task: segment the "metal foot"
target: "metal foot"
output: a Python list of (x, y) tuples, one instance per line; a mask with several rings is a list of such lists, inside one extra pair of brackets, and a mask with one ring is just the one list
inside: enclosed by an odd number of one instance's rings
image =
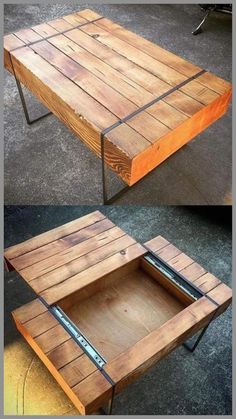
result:
[(192, 33), (194, 35), (200, 34), (202, 31), (202, 27), (205, 22), (208, 18), (211, 12), (215, 10), (216, 6), (215, 5), (213, 6), (208, 8), (206, 12), (204, 17), (200, 23), (197, 27)]
[(186, 349), (190, 351), (191, 353), (194, 352), (194, 351), (200, 342), (206, 331), (210, 324), (212, 320), (202, 329), (202, 330), (195, 342), (191, 347), (189, 344), (185, 343), (183, 345)]
[(102, 408), (99, 409), (99, 412), (103, 415), (112, 415), (112, 411), (114, 398), (114, 389), (113, 387), (112, 395), (111, 399), (109, 401), (106, 409)]
[(102, 170), (102, 176), (103, 196), (103, 205), (108, 205), (112, 204), (112, 203), (126, 192), (129, 188), (129, 186), (125, 186), (118, 192), (110, 197), (108, 197), (108, 193), (107, 174), (106, 165), (105, 161), (104, 142), (104, 136), (102, 133), (101, 138), (101, 150)]
[(15, 77), (16, 82), (22, 105), (25, 117), (28, 125), (32, 125), (33, 123), (37, 122), (42, 119), (53, 113), (51, 112), (49, 112), (38, 117), (34, 119), (30, 119), (30, 118), (27, 107), (23, 91), (21, 85), (20, 81)]

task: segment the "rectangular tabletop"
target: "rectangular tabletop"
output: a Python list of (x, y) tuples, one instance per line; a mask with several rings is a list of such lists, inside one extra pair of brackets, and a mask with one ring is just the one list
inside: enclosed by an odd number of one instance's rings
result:
[(104, 136), (105, 161), (128, 185), (132, 185), (207, 127), (226, 112), (231, 95), (231, 84), (224, 80), (133, 33), (88, 9), (75, 13), (4, 36), (4, 65), (11, 72), (84, 142), (99, 156), (101, 156), (101, 137)]
[[(233, 298), (231, 289), (164, 238), (159, 235), (142, 246), (109, 220), (99, 210), (4, 250), (6, 266), (10, 269), (15, 269), (34, 290), (38, 294), (39, 298), (15, 310), (13, 315), (17, 328), (38, 355), (81, 413), (89, 414), (94, 412), (128, 384), (202, 328), (227, 308)], [(155, 280), (150, 280), (147, 275), (150, 265), (146, 266), (146, 275), (139, 267), (147, 263), (144, 257), (150, 250), (202, 292), (202, 297), (188, 304), (184, 304), (172, 296)], [(49, 308), (63, 301), (63, 308), (69, 317), (80, 326), (92, 343), (106, 359), (105, 365), (100, 370), (52, 314)]]

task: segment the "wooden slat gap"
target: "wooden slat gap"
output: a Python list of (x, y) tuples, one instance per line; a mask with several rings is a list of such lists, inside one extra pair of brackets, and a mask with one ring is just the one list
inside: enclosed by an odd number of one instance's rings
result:
[[(31, 251), (37, 250), (49, 244), (51, 244), (59, 240), (64, 239), (64, 238), (69, 236), (73, 234), (75, 234), (82, 230), (87, 228), (88, 227), (100, 222), (106, 219), (105, 215), (104, 218), (100, 219), (89, 224), (85, 227), (79, 228), (81, 229), (76, 230), (69, 234), (64, 235), (59, 238), (55, 240), (50, 241), (40, 246), (35, 249), (31, 250), (30, 252), (28, 251), (21, 254), (20, 255), (13, 258), (9, 258), (8, 257), (9, 261), (13, 261), (15, 259), (27, 254), (28, 253), (33, 252)], [(34, 238), (38, 236), (34, 236), (29, 239), (29, 240)], [(40, 234), (43, 234), (48, 232), (44, 232)], [(56, 226), (55, 228), (57, 228)], [(21, 244), (20, 242), (19, 244)]]
[[(138, 47), (140, 46), (135, 46), (130, 42), (126, 39), (126, 41), (121, 37), (119, 37), (119, 33), (115, 31), (109, 30), (109, 29), (106, 25), (106, 29), (102, 26), (96, 23), (93, 23), (97, 26), (103, 30), (107, 31), (108, 32), (113, 36), (125, 42), (134, 48), (138, 50), (143, 52), (141, 48)], [(169, 62), (167, 65), (167, 63), (158, 58), (158, 59), (154, 57), (146, 51), (145, 50), (145, 54), (149, 56), (153, 59), (172, 69), (182, 75), (186, 77), (187, 77), (186, 74), (185, 74), (178, 69), (173, 66), (171, 66)], [(219, 92), (218, 92), (210, 87), (207, 86), (197, 79), (196, 82), (202, 86), (202, 87), (211, 91), (219, 95), (220, 96)], [(140, 38), (140, 35), (134, 32), (133, 32), (126, 28), (119, 25), (121, 29), (124, 29), (131, 33), (136, 35)], [(177, 56), (175, 57), (180, 58), (174, 53), (168, 50), (165, 51), (167, 51), (171, 54)], [(198, 67), (198, 66), (186, 60), (183, 60), (191, 64), (194, 66)], [(145, 38), (142, 38), (151, 43), (153, 42)], [(205, 103), (198, 100), (201, 103), (205, 105)], [(109, 21), (113, 24), (115, 22)], [(110, 19), (104, 18), (108, 20)]]
[[(93, 264), (79, 272), (73, 275), (72, 276), (65, 279), (56, 284), (54, 284), (48, 287), (44, 290), (42, 290), (39, 294), (39, 295), (45, 291), (49, 291), (48, 290), (64, 283), (68, 280), (72, 279), (73, 277), (78, 275), (90, 268), (96, 265), (98, 266), (98, 265), (116, 254), (121, 252), (122, 250), (126, 250), (130, 247), (134, 245), (136, 243), (134, 243), (124, 248), (120, 251), (114, 253), (106, 257), (97, 263)], [(120, 239), (115, 239), (118, 240)], [(42, 276), (41, 274), (40, 276)]]
[[(44, 257), (38, 261), (24, 267), (18, 270), (19, 273), (21, 274), (24, 270), (41, 263), (42, 262), (60, 254), (61, 253), (70, 252), (70, 249), (72, 249), (76, 246), (78, 246), (83, 243), (84, 243), (88, 240), (92, 239), (96, 239), (97, 236), (101, 234), (106, 234), (104, 233), (108, 232), (114, 228), (117, 228), (114, 226), (111, 227), (101, 232), (99, 232), (95, 235), (90, 237), (86, 237), (85, 239), (80, 241), (77, 243), (76, 242), (71, 244), (70, 246), (62, 250), (58, 250), (57, 252), (52, 255)], [(73, 235), (81, 230), (78, 230), (78, 231), (67, 236), (63, 236), (66, 237), (68, 237), (73, 234)], [(61, 240), (61, 238), (57, 240), (54, 241), (56, 242)], [(35, 279), (37, 278), (33, 278), (33, 279), (29, 280), (29, 282), (34, 279)], [(87, 228), (86, 226), (85, 229)], [(125, 233), (122, 235), (123, 236)], [(45, 246), (40, 246), (43, 247)], [(39, 249), (34, 249), (37, 250)]]

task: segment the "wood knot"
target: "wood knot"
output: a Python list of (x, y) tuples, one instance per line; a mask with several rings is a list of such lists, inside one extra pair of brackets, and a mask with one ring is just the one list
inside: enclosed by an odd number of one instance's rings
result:
[(125, 250), (121, 250), (120, 253), (121, 255), (125, 255), (126, 253), (126, 251)]
[(99, 37), (99, 34), (94, 34), (91, 36), (95, 39)]

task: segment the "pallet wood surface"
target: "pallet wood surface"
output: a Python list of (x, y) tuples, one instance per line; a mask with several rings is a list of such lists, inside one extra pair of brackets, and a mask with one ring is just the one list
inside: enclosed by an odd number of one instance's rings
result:
[[(84, 142), (98, 155), (101, 156), (101, 135), (103, 131), (114, 125), (105, 135), (105, 161), (130, 186), (136, 182), (225, 113), (231, 96), (231, 84), (207, 71), (201, 74), (201, 68), (191, 63), (88, 9), (4, 36), (4, 65), (11, 72)], [(128, 117), (146, 105), (145, 109), (132, 116)], [(164, 95), (159, 101), (150, 104), (157, 98)], [(168, 92), (173, 88), (177, 89), (172, 92)], [(197, 77), (192, 80), (187, 80), (192, 77)]]
[[(230, 288), (163, 237), (157, 236), (142, 246), (116, 226), (99, 211), (92, 213), (6, 249), (4, 255), (6, 260), (38, 294), (39, 298), (15, 310), (13, 316), (18, 329), (52, 374), (68, 396), (82, 414), (91, 414), (109, 401), (113, 392), (117, 393), (137, 378), (149, 368), (209, 323), (211, 319), (226, 310), (232, 299), (232, 292)], [(187, 299), (180, 293), (166, 287), (143, 256), (148, 253), (148, 249), (161, 258), (202, 291), (204, 295), (196, 301)], [(103, 374), (57, 320), (40, 298), (50, 305), (57, 303), (105, 358), (106, 362), (103, 368), (109, 380)]]

